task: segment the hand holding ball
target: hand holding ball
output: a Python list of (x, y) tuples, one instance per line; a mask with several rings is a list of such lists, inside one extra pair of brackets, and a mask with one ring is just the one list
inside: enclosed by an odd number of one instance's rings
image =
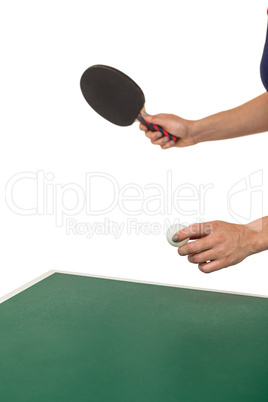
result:
[(184, 241), (178, 242), (174, 242), (172, 239), (173, 236), (179, 231), (185, 227), (184, 225), (178, 224), (174, 224), (176, 225), (172, 225), (168, 230), (166, 236), (169, 243), (173, 246), (178, 248), (186, 244), (190, 239), (189, 238), (182, 240)]

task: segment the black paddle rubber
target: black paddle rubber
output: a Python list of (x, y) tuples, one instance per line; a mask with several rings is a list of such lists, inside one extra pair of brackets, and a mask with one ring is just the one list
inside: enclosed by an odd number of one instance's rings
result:
[(127, 126), (132, 125), (136, 119), (151, 131), (159, 131), (162, 135), (175, 142), (178, 138), (169, 133), (162, 127), (156, 124), (148, 123), (145, 119), (147, 114), (144, 109), (145, 99), (144, 95), (140, 87), (129, 77), (117, 69), (104, 65), (93, 65), (86, 70), (83, 74), (80, 82), (81, 90), (88, 104), (100, 115), (109, 121), (120, 126)]
[(80, 82), (81, 90), (88, 104), (100, 115), (109, 121), (120, 126), (128, 126), (133, 124), (143, 107), (145, 102), (145, 97), (140, 87), (129, 77), (117, 69), (108, 66), (100, 65), (93, 65), (86, 70), (83, 74)]

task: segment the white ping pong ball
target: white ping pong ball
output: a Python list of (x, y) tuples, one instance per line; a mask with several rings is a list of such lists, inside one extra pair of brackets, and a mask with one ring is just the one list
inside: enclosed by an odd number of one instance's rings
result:
[(180, 242), (174, 242), (172, 241), (172, 237), (179, 231), (184, 228), (185, 228), (185, 226), (181, 224), (176, 224), (169, 227), (169, 228), (166, 234), (167, 240), (172, 246), (177, 247), (177, 248), (182, 246), (186, 244), (189, 240), (189, 238), (186, 239)]

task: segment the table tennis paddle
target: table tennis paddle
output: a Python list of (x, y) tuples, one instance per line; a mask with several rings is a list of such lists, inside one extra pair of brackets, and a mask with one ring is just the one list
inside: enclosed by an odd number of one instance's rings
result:
[(88, 104), (100, 115), (109, 121), (120, 126), (127, 126), (132, 125), (135, 121), (139, 121), (151, 131), (159, 131), (164, 136), (175, 142), (179, 138), (168, 133), (165, 129), (158, 125), (147, 123), (144, 118), (148, 115), (145, 110), (145, 97), (140, 87), (129, 77), (120, 71), (112, 67), (104, 65), (93, 65), (84, 72), (81, 78), (80, 84), (81, 90)]

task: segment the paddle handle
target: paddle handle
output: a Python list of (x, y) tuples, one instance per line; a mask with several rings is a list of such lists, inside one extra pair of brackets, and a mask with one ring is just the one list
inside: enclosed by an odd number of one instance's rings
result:
[(143, 112), (143, 115), (140, 112), (137, 118), (137, 120), (143, 124), (145, 126), (151, 131), (153, 132), (157, 131), (161, 133), (164, 138), (164, 136), (168, 138), (171, 141), (177, 142), (175, 141), (179, 138), (169, 133), (162, 127), (158, 125), (149, 123), (146, 122), (143, 116), (145, 116), (146, 118), (146, 112)]

